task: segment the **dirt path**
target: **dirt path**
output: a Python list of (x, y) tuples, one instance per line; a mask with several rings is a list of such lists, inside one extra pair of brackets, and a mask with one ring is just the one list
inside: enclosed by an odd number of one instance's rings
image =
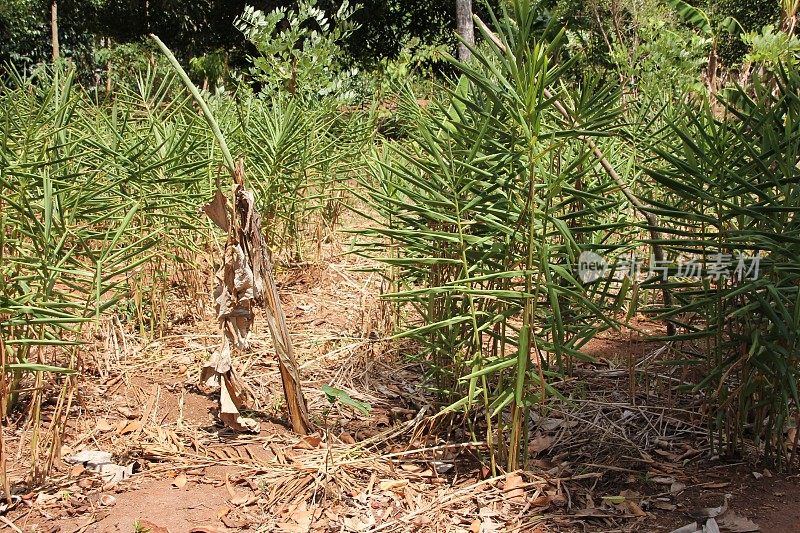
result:
[(99, 501), (93, 502), (97, 507), (97, 511), (86, 513), (76, 518), (64, 520), (60, 525), (63, 531), (78, 531), (85, 527), (85, 531), (132, 533), (138, 529), (150, 529), (152, 533), (159, 533), (159, 528), (178, 532), (220, 523), (220, 514), (229, 498), (225, 488), (208, 483), (187, 482), (180, 490), (170, 480), (160, 479), (149, 479), (129, 484), (123, 492), (115, 494), (115, 505), (105, 508)]

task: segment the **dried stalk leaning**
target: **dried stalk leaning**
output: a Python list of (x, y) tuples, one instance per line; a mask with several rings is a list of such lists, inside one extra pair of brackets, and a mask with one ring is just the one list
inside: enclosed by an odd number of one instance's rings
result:
[(272, 273), (273, 265), (261, 229), (260, 217), (257, 213), (253, 193), (245, 189), (243, 164), (235, 165), (215, 118), (198, 91), (172, 53), (156, 35), (150, 37), (157, 43), (200, 107), (221, 148), (225, 165), (233, 179), (233, 209), (229, 211), (225, 195), (219, 189), (214, 198), (203, 210), (215, 223), (228, 232), (222, 265), (216, 273), (215, 297), (218, 316), (223, 333), (223, 344), (211, 357), (203, 369), (201, 380), (221, 387), (220, 407), (221, 418), (225, 424), (237, 430), (259, 431), (257, 421), (240, 416), (239, 409), (248, 403), (249, 395), (247, 388), (232, 369), (232, 353), (248, 348), (247, 336), (254, 320), (253, 304), (264, 308), (277, 355), (292, 429), (299, 434), (307, 434), (311, 427), (300, 384), (299, 374), (285, 320)]

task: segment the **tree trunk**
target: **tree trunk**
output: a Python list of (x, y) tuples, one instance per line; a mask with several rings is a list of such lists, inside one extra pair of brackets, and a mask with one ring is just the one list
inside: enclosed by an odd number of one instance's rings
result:
[(712, 99), (715, 97), (717, 90), (717, 68), (718, 62), (717, 47), (716, 42), (713, 44), (709, 55), (706, 72), (706, 77), (707, 87)]
[(465, 61), (469, 59), (471, 55), (470, 51), (464, 43), (465, 42), (473, 46), (475, 41), (474, 36), (474, 28), (472, 16), (472, 0), (456, 0), (456, 9), (457, 31), (464, 42), (460, 42), (458, 46), (458, 60)]
[[(106, 67), (106, 94), (110, 96), (112, 89), (112, 63), (110, 59), (108, 59)], [(106, 45), (109, 50), (111, 49), (113, 44), (111, 38), (109, 37), (106, 42)]]
[(51, 0), (51, 40), (53, 61), (59, 60), (60, 55), (58, 28), (57, 0)]

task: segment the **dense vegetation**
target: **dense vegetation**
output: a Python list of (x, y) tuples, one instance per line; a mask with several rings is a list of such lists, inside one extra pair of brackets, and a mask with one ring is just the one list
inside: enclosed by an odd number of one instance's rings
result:
[[(564, 399), (552, 383), (573, 372), (587, 343), (602, 330), (634, 328), (637, 313), (660, 321), (681, 377), (665, 387), (704, 398), (712, 443), (733, 454), (747, 441), (782, 467), (792, 458), (782, 435), (800, 417), (797, 386), (800, 340), (800, 85), (796, 1), (686, 3), (681, 0), (601, 2), (501, 2), (476, 16), (477, 43), (466, 43), (471, 59), (455, 60), (455, 6), (427, 2), (321, 3), (257, 10), (241, 2), (145, 3), (159, 14), (140, 13), (141, 3), (16, 0), (0, 8), (0, 55), (5, 60), (0, 88), (0, 316), (3, 426), (22, 419), (32, 420), (34, 474), (46, 473), (74, 397), (76, 381), (92, 378), (81, 357), (81, 342), (108, 322), (155, 337), (170, 327), (169, 303), (178, 298), (202, 302), (208, 291), (197, 274), (221, 236), (198, 212), (224, 180), (219, 146), (185, 87), (145, 34), (159, 33), (193, 73), (235, 159), (242, 158), (258, 200), (270, 246), (283, 269), (310, 255), (336, 228), (343, 210), (353, 208), (370, 221), (358, 235), (358, 251), (382, 262), (398, 319), (398, 336), (411, 339), (406, 356), (419, 361), (447, 416), (463, 416), (470, 431), (490, 442), (490, 467), (512, 470), (525, 465), (532, 410)], [(587, 251), (606, 258), (611, 272), (599, 277), (581, 275)], [(61, 48), (54, 62), (50, 12), (57, 3)], [(57, 386), (56, 414), (43, 421), (40, 409)]]

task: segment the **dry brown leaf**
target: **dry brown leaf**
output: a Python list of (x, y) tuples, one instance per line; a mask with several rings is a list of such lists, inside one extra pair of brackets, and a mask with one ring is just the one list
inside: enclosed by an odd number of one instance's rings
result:
[(379, 489), (382, 491), (393, 491), (405, 487), (408, 483), (408, 479), (401, 479), (399, 480), (384, 480), (379, 483)]
[(339, 436), (339, 438), (343, 443), (347, 444), (351, 444), (351, 445), (356, 443), (355, 439), (349, 434), (349, 433), (345, 432)]
[(548, 449), (552, 445), (554, 438), (548, 435), (538, 434), (533, 437), (530, 441), (528, 445), (528, 450), (530, 453), (537, 454)]
[(183, 489), (187, 484), (187, 478), (185, 473), (182, 472), (176, 475), (171, 484), (179, 489)]
[(481, 520), (479, 519), (474, 519), (471, 524), (469, 530), (470, 533), (480, 533), (481, 527)]
[(503, 491), (507, 499), (517, 502), (524, 500), (525, 496), (525, 482), (520, 474), (513, 472), (506, 475), (503, 486)]
[(233, 369), (230, 369), (221, 375), (220, 408), (220, 418), (225, 425), (237, 431), (244, 432), (260, 433), (260, 425), (254, 419), (240, 416), (238, 409), (246, 404), (245, 398), (248, 396), (248, 392), (244, 384), (233, 371)]
[(319, 448), (322, 442), (321, 438), (316, 435), (308, 435), (304, 437), (294, 445), (294, 449), (314, 449)]
[(138, 420), (134, 420), (124, 425), (120, 430), (119, 425), (116, 433), (122, 435), (134, 432), (142, 429), (142, 423)]
[(229, 220), (227, 202), (226, 196), (218, 189), (215, 192), (214, 198), (207, 204), (201, 208), (201, 211), (205, 213), (212, 221), (224, 231), (228, 233), (229, 227)]
[(218, 510), (216, 514), (217, 518), (221, 520), (222, 518), (223, 517), (230, 513), (232, 509), (231, 508), (227, 506), (223, 506)]
[(257, 421), (240, 415), (239, 409), (251, 403), (252, 394), (246, 384), (237, 376), (232, 367), (233, 350), (245, 350), (249, 347), (248, 336), (254, 318), (253, 309), (254, 287), (253, 272), (248, 263), (248, 258), (240, 243), (234, 245), (230, 240), (224, 251), (223, 263), (215, 274), (216, 286), (214, 292), (216, 312), (223, 331), (223, 341), (221, 346), (211, 354), (201, 370), (200, 381), (210, 387), (220, 387), (219, 417), (223, 423), (236, 431), (259, 433), (260, 427)]
[(637, 517), (643, 517), (647, 515), (635, 501), (626, 500), (624, 505), (628, 508), (629, 513)]
[(171, 533), (169, 529), (157, 525), (149, 521), (145, 520), (138, 520), (137, 524), (140, 530), (149, 531), (149, 533)]
[(105, 418), (97, 418), (96, 429), (101, 432), (107, 432), (112, 430), (116, 427)]
[(73, 477), (77, 477), (81, 475), (86, 470), (83, 464), (76, 464), (71, 468), (70, 472), (70, 476)]

